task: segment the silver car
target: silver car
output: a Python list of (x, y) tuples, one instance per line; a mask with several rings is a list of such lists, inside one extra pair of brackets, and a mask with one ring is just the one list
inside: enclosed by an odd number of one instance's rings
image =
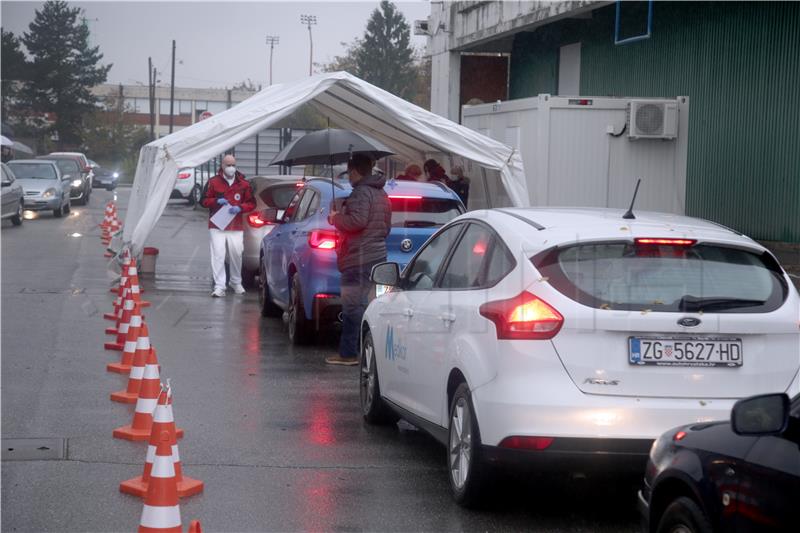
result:
[[(296, 192), (298, 185), (303, 182), (304, 177), (296, 175), (277, 175), (275, 176), (255, 176), (249, 179), (256, 204), (256, 208), (245, 216), (243, 235), (244, 242), (242, 264), (242, 273), (243, 283), (249, 286), (253, 286), (259, 267), (259, 257), (262, 239), (275, 227), (274, 220), (281, 218), (285, 209)], [(264, 210), (273, 210), (267, 216)]]
[(2, 163), (2, 219), (9, 218), (14, 226), (18, 226), (22, 224), (24, 207), (24, 192), (22, 186), (15, 176), (12, 170), (4, 163)]
[(24, 191), (24, 208), (28, 210), (52, 210), (55, 217), (60, 217), (69, 212), (71, 207), (70, 200), (70, 194), (71, 182), (75, 177), (69, 174), (62, 174), (56, 162), (48, 160), (15, 160), (8, 163), (9, 167), (13, 172)]

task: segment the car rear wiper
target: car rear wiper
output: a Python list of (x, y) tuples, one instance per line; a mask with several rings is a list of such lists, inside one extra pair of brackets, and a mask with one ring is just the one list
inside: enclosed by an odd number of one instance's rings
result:
[(748, 299), (715, 297), (703, 298), (696, 297), (689, 295), (685, 295), (678, 301), (677, 306), (680, 311), (691, 312), (720, 310), (751, 307), (764, 305), (766, 301)]

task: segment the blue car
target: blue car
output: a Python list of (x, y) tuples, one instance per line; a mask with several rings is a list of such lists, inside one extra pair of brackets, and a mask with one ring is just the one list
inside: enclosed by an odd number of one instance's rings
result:
[[(261, 244), (259, 266), (259, 300), (263, 316), (283, 316), (288, 322), (289, 337), (293, 344), (310, 343), (322, 327), (338, 323), (341, 311), (340, 292), (340, 276), (336, 262), (337, 231), (326, 221), (332, 199), (338, 207), (353, 190), (346, 179), (337, 179), (332, 187), (330, 179), (314, 178), (297, 184), (298, 191), (276, 224), (275, 229), (265, 236)], [(465, 211), (463, 204), (454, 192), (443, 184), (389, 180), (384, 188), (392, 203), (392, 229), (387, 239), (388, 261), (397, 262), (403, 267), (426, 240), (440, 227)], [(264, 213), (264, 219), (270, 218), (270, 213)]]

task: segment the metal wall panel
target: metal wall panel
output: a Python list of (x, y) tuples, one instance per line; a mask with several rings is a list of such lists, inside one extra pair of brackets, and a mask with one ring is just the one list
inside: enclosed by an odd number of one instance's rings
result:
[(652, 38), (618, 47), (613, 42), (615, 6), (595, 10), (591, 19), (558, 21), (529, 34), (522, 34), (516, 39), (511, 64), (511, 97), (531, 96), (557, 83), (557, 71), (551, 63), (560, 45), (581, 41), (581, 94), (656, 97), (689, 96), (693, 105), (690, 118), (687, 181), (687, 213), (720, 222), (759, 239), (800, 242), (800, 2), (655, 2)]

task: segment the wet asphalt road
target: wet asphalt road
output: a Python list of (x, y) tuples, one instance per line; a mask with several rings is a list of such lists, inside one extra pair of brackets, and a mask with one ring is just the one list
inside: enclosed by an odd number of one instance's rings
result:
[[(445, 449), (428, 436), (403, 423), (394, 428), (365, 427), (358, 412), (357, 368), (327, 367), (322, 358), (335, 350), (336, 340), (328, 335), (314, 346), (295, 349), (288, 345), (281, 320), (260, 318), (255, 293), (211, 300), (206, 212), (171, 202), (147, 244), (160, 248), (157, 275), (142, 280), (151, 307), (144, 312), (160, 362), (162, 379), (172, 379), (176, 423), (186, 431), (179, 445), (185, 474), (205, 481), (205, 493), (181, 501), (182, 520), (201, 519), (205, 531), (467, 531), (512, 530), (541, 531), (639, 531), (635, 502), (637, 477), (578, 477), (509, 473), (498, 477), (483, 510), (461, 510), (450, 498), (445, 465)], [(2, 222), (2, 530), (7, 531), (133, 531), (138, 525), (143, 501), (117, 492), (119, 482), (140, 474), (147, 446), (111, 438), (112, 428), (130, 423), (134, 407), (110, 402), (108, 393), (125, 387), (126, 377), (105, 372), (105, 363), (119, 359), (118, 352), (105, 351), (102, 313), (110, 311), (112, 302), (97, 226), (110, 192), (95, 190), (89, 207), (75, 207), (71, 216), (59, 220), (46, 213), (17, 227)], [(40, 447), (44, 441), (13, 441), (34, 438), (66, 439), (64, 457), (52, 460), (24, 460), (30, 447)], [(119, 207), (124, 210), (129, 191), (119, 191)]]

